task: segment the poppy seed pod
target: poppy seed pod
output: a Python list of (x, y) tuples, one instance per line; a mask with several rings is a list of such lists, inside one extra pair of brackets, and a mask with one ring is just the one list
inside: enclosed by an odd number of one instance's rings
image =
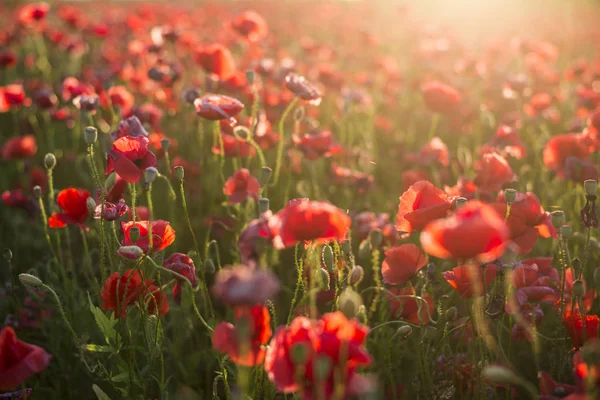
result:
[(180, 180), (178, 181), (183, 181), (184, 179), (184, 168), (181, 166), (175, 166), (174, 169), (176, 177)]
[(455, 200), (454, 207), (455, 205), (455, 209), (457, 209), (465, 205), (469, 201), (465, 198), (463, 197), (459, 197)]
[(4, 249), (2, 254), (4, 259), (7, 261), (11, 261), (13, 256), (12, 251), (10, 249), (6, 248), (7, 249)]
[(371, 245), (373, 249), (378, 249), (380, 246), (383, 240), (383, 233), (381, 229), (375, 228), (369, 234), (369, 238)]
[(585, 289), (583, 281), (579, 280), (576, 280), (573, 284), (573, 294), (577, 297), (582, 297), (585, 293)]
[(272, 174), (272, 170), (271, 168), (267, 166), (263, 166), (260, 171), (258, 176), (258, 180), (261, 186), (265, 186), (270, 180)]
[(318, 278), (318, 283), (321, 290), (329, 290), (330, 288), (330, 279), (329, 272), (323, 268), (319, 268), (317, 272)]
[(144, 178), (146, 183), (149, 184), (153, 183), (156, 178), (158, 175), (158, 170), (154, 167), (148, 167), (147, 169), (146, 167), (144, 174)]
[(564, 225), (565, 221), (565, 216), (563, 211), (561, 210), (556, 210), (558, 211), (553, 211), (551, 214), (551, 219), (552, 225), (557, 229), (559, 229)]
[(598, 185), (597, 181), (592, 179), (589, 179), (584, 181), (584, 187), (586, 194), (587, 195), (592, 196), (596, 194), (597, 189)]
[(402, 338), (406, 338), (410, 336), (412, 334), (413, 330), (411, 326), (407, 325), (404, 325), (397, 329), (396, 334)]
[(351, 271), (349, 275), (348, 276), (348, 284), (354, 286), (358, 285), (363, 279), (364, 277), (364, 270), (362, 266), (358, 265), (356, 265)]
[(331, 246), (327, 245), (325, 245), (322, 250), (321, 255), (321, 259), (323, 264), (324, 264), (328, 271), (333, 271), (334, 267), (334, 255)]
[(162, 150), (165, 152), (168, 152), (171, 142), (169, 138), (165, 137), (166, 138), (162, 138), (160, 142)]
[(270, 210), (270, 202), (268, 198), (260, 198), (258, 204), (259, 202), (259, 213), (262, 214)]
[(33, 275), (24, 273), (20, 273), (22, 274), (19, 274), (19, 279), (22, 284), (27, 286), (34, 287), (39, 287), (43, 286), (43, 282), (37, 277)]
[(505, 189), (504, 194), (504, 196), (506, 203), (510, 204), (515, 201), (517, 192), (515, 191), (517, 190), (513, 189), (508, 188), (510, 189)]
[(350, 288), (346, 288), (341, 294), (339, 298), (339, 308), (342, 313), (347, 317), (345, 318), (351, 319), (355, 317), (361, 305), (363, 305), (363, 301), (360, 295), (356, 292)]
[(88, 145), (92, 145), (97, 141), (98, 133), (97, 129), (95, 127), (89, 126), (85, 128), (84, 133), (84, 139)]
[(40, 186), (38, 185), (37, 185), (33, 187), (33, 193), (37, 200), (38, 199), (42, 196), (42, 190)]
[(45, 155), (44, 160), (44, 164), (46, 168), (46, 169), (51, 170), (56, 166), (56, 158), (54, 154), (50, 153), (49, 153)]

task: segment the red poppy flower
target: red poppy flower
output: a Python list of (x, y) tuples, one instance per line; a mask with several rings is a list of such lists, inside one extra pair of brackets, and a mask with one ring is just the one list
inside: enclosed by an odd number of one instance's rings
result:
[[(212, 336), (213, 346), (215, 349), (228, 355), (235, 364), (246, 366), (253, 366), (261, 364), (264, 360), (266, 351), (264, 347), (272, 336), (272, 331), (270, 327), (270, 315), (268, 310), (265, 306), (257, 305), (252, 308), (248, 307), (238, 307), (234, 309), (235, 325), (225, 322), (221, 322), (216, 326)], [(238, 326), (243, 326), (243, 330), (241, 330)]]
[(18, 340), (14, 331), (11, 327), (4, 327), (0, 333), (0, 390), (10, 390), (26, 382), (33, 374), (43, 372), (48, 366), (52, 356), (40, 347)]
[(155, 281), (151, 280), (147, 280), (150, 284), (142, 285), (141, 290), (143, 295), (140, 299), (147, 308), (147, 312), (152, 315), (164, 316), (169, 310), (169, 304), (165, 292), (161, 288), (157, 286), (152, 284)]
[(207, 94), (202, 97), (194, 100), (194, 105), (198, 116), (210, 120), (227, 120), (231, 123), (236, 123), (234, 117), (240, 113), (244, 107), (243, 103), (232, 97), (221, 95), (211, 94)]
[(27, 158), (32, 156), (36, 154), (38, 149), (36, 141), (35, 136), (31, 135), (27, 135), (25, 136), (19, 136), (13, 137), (7, 140), (3, 145), (1, 151), (2, 158), (6, 160), (11, 160), (16, 159)]
[(382, 265), (382, 269), (383, 281), (387, 284), (396, 285), (405, 283), (417, 273), (426, 263), (426, 257), (415, 244), (404, 244), (390, 249), (385, 252), (385, 258)]
[(587, 180), (598, 180), (600, 176), (599, 172), (595, 164), (589, 161), (570, 156), (566, 158), (564, 169), (564, 178), (571, 181), (582, 184)]
[[(576, 378), (577, 378), (579, 388), (583, 387), (588, 382), (593, 382), (598, 386), (600, 383), (600, 362), (596, 360), (585, 360), (582, 352), (590, 348), (589, 352), (597, 354), (600, 347), (600, 343), (598, 339), (592, 339), (586, 343), (585, 349), (576, 352), (573, 357), (573, 364)], [(565, 398), (568, 400), (590, 400), (582, 394), (580, 398), (572, 399), (569, 397)]]
[(235, 172), (233, 176), (226, 180), (223, 190), (223, 194), (229, 196), (227, 203), (231, 205), (241, 203), (251, 196), (257, 201), (260, 188), (260, 181), (251, 175), (248, 169), (243, 168)]
[(401, 196), (397, 214), (396, 229), (402, 232), (411, 232), (415, 230), (422, 230), (429, 222), (446, 216), (452, 204), (452, 200), (442, 191), (438, 189), (429, 181), (419, 181), (412, 185)]
[(524, 106), (525, 112), (532, 116), (536, 116), (541, 114), (541, 113), (549, 108), (552, 102), (552, 96), (547, 93), (537, 93), (531, 97), (529, 103)]
[(321, 101), (321, 94), (319, 90), (311, 83), (302, 76), (295, 73), (291, 73), (286, 76), (285, 81), (286, 87), (295, 95), (299, 98), (308, 102), (313, 105), (319, 105)]
[(452, 258), (460, 260), (476, 259), (481, 262), (489, 262), (499, 257), (503, 253), (509, 237), (509, 231), (504, 221), (493, 208), (476, 200), (471, 200), (466, 205), (462, 206), (450, 217), (432, 222), (426, 226), (421, 235), (420, 240), (424, 251), (433, 256), (441, 258)]
[[(234, 136), (225, 134), (221, 134), (223, 142), (223, 152), (225, 157), (249, 157), (250, 155), (254, 156), (256, 154), (256, 150), (250, 145), (248, 141), (238, 138)], [(219, 145), (212, 147), (212, 153), (219, 155), (221, 154), (221, 150)]]
[(331, 170), (330, 175), (334, 183), (341, 186), (351, 186), (355, 187), (358, 193), (365, 193), (374, 184), (374, 179), (373, 175), (364, 172), (356, 171), (341, 166), (334, 162), (331, 165)]
[(204, 68), (205, 71), (217, 75), (220, 80), (226, 80), (234, 74), (236, 70), (235, 61), (229, 49), (221, 44), (216, 43), (211, 45), (198, 47), (194, 50), (193, 57), (196, 63)]
[(2, 69), (15, 66), (17, 61), (17, 56), (15, 52), (13, 50), (9, 49), (2, 49), (4, 50), (0, 50), (0, 68), (3, 68)]
[(585, 314), (585, 322), (579, 310), (576, 307), (572, 313), (570, 309), (566, 309), (562, 319), (563, 323), (567, 329), (572, 341), (574, 348), (579, 349), (586, 342), (592, 339), (598, 339), (599, 333), (600, 318), (596, 315), (592, 314)]
[(287, 206), (276, 214), (269, 222), (269, 226), (276, 238), (274, 245), (278, 248), (283, 248), (292, 246), (301, 241), (308, 241), (315, 240), (321, 242), (326, 242), (334, 240), (342, 240), (346, 238), (347, 232), (351, 224), (351, 220), (349, 216), (341, 210), (328, 202), (318, 201), (310, 201), (307, 199), (296, 199), (289, 202)]
[(158, 314), (162, 316), (167, 313), (169, 309), (165, 294), (157, 286), (153, 285), (154, 279), (144, 280), (142, 275), (136, 270), (128, 269), (121, 275), (117, 272), (113, 273), (105, 282), (101, 292), (102, 306), (104, 310), (109, 310), (114, 311), (116, 318), (126, 318), (128, 307), (137, 303), (146, 307), (150, 314), (155, 314), (158, 305)]
[(483, 155), (476, 167), (476, 175), (473, 182), (478, 188), (484, 191), (499, 191), (505, 183), (512, 182), (516, 177), (506, 159), (497, 153), (488, 153)]
[(231, 27), (250, 42), (256, 42), (266, 37), (268, 30), (267, 22), (257, 13), (253, 11), (245, 11), (236, 17), (231, 23)]
[[(176, 236), (174, 229), (170, 226), (170, 222), (161, 220), (151, 221), (152, 233), (152, 251), (161, 251), (173, 243)], [(136, 221), (135, 226), (139, 229), (140, 233), (139, 239), (134, 244), (131, 240), (130, 235), (130, 230), (134, 225), (134, 221), (122, 222), (121, 227), (124, 234), (124, 238), (122, 244), (124, 246), (136, 245), (142, 249), (144, 253), (148, 253), (149, 249), (148, 229), (149, 221)]]
[(421, 89), (426, 106), (433, 112), (444, 114), (449, 114), (457, 109), (462, 100), (458, 91), (449, 85), (436, 81), (432, 81), (423, 85)]
[(293, 135), (292, 140), (293, 142), (304, 155), (307, 160), (315, 160), (323, 157), (327, 158), (338, 153), (341, 149), (341, 146), (333, 141), (333, 135), (331, 131), (327, 130), (318, 130), (301, 136)]
[(29, 25), (41, 20), (45, 18), (50, 8), (49, 4), (42, 2), (34, 3), (28, 4), (20, 9), (18, 13), (18, 21), (23, 25)]
[(392, 318), (400, 318), (408, 321), (414, 324), (425, 325), (430, 322), (430, 317), (435, 313), (435, 305), (431, 296), (425, 292), (421, 294), (421, 300), (415, 298), (416, 292), (414, 288), (410, 287), (406, 287), (399, 289), (394, 287), (389, 290), (387, 297), (390, 307)]
[[(314, 322), (304, 317), (296, 317), (289, 326), (279, 328), (269, 345), (265, 360), (264, 368), (277, 390), (287, 393), (300, 392), (303, 399), (332, 398), (334, 390), (344, 390), (338, 396), (345, 399), (353, 395), (359, 395), (362, 388), (360, 384), (362, 380), (355, 369), (371, 365), (371, 358), (363, 345), (369, 329), (354, 320), (349, 320), (340, 312), (325, 314), (319, 321)], [(294, 355), (299, 352), (307, 354), (302, 361)], [(329, 369), (321, 368), (316, 363), (329, 365)], [(324, 390), (324, 394), (320, 396), (320, 390)]]
[[(560, 292), (557, 288), (559, 283), (559, 278), (558, 271), (550, 266), (551, 258), (541, 258), (535, 259), (523, 260), (521, 265), (519, 265), (512, 271), (512, 283), (516, 290), (511, 301), (506, 303), (506, 312), (517, 312), (521, 311), (523, 307), (530, 307), (532, 303), (538, 303), (543, 302), (552, 304), (559, 300)], [(519, 307), (513, 311), (512, 307)]]
[(585, 161), (592, 153), (592, 152), (586, 142), (586, 138), (580, 134), (563, 134), (554, 136), (548, 141), (543, 151), (543, 161), (546, 167), (553, 171), (555, 171), (559, 177), (564, 177), (566, 161), (568, 157), (574, 157)]
[(406, 170), (402, 173), (402, 189), (405, 193), (411, 186), (420, 181), (428, 181), (430, 178), (428, 172), (424, 170), (420, 169), (412, 169)]
[[(185, 254), (179, 253), (173, 253), (168, 258), (163, 261), (163, 268), (173, 271), (183, 276), (188, 279), (193, 288), (197, 287), (197, 279), (193, 260)], [(173, 289), (173, 297), (179, 304), (181, 300), (181, 287), (184, 283), (180, 278), (176, 278), (177, 282)]]
[(127, 136), (116, 140), (113, 144), (112, 150), (107, 153), (107, 165), (105, 174), (107, 175), (114, 171), (127, 182), (133, 183), (137, 183), (142, 177), (146, 168), (151, 167), (156, 167), (157, 163), (156, 157), (148, 148), (149, 139), (142, 136), (135, 137)]
[[(109, 88), (106, 94), (110, 100), (111, 104), (113, 108), (119, 108), (121, 111), (121, 115), (126, 115), (130, 114), (134, 104), (135, 100), (133, 95), (123, 86), (114, 86)], [(102, 102), (105, 107), (108, 107), (108, 102), (105, 95)]]
[(490, 141), (487, 147), (497, 151), (502, 154), (507, 154), (517, 159), (521, 159), (526, 156), (527, 152), (525, 147), (519, 138), (518, 133), (516, 128), (506, 125), (500, 125), (498, 128), (494, 137)]
[[(461, 265), (463, 266), (456, 267), (449, 271), (441, 272), (444, 278), (455, 290), (459, 294), (464, 298), (469, 298), (483, 295), (496, 276), (497, 268), (495, 265), (489, 265), (483, 268), (483, 273), (481, 267), (474, 265)], [(479, 292), (478, 290), (477, 286), (479, 286)]]
[(60, 213), (54, 213), (49, 217), (48, 222), (49, 227), (54, 228), (61, 228), (67, 225), (74, 225), (83, 226), (89, 215), (89, 211), (87, 205), (87, 200), (90, 196), (89, 192), (86, 190), (71, 188), (62, 190), (58, 195), (56, 199), (58, 204), (63, 211)]
[(97, 205), (94, 214), (94, 219), (101, 219), (102, 209), (104, 209), (103, 218), (108, 221), (114, 221), (129, 211), (129, 208), (126, 203), (124, 199), (120, 199), (118, 203), (114, 204), (109, 202), (105, 202), (104, 206), (101, 204)]

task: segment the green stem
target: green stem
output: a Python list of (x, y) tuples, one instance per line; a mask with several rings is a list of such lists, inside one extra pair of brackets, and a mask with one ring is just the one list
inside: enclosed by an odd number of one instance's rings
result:
[(298, 98), (294, 96), (294, 98), (285, 109), (279, 122), (279, 126), (278, 127), (280, 136), (278, 146), (276, 163), (274, 173), (272, 186), (276, 186), (278, 182), (279, 178), (281, 165), (283, 160), (284, 144), (284, 137), (285, 139), (284, 130), (284, 124), (286, 119), (288, 115), (292, 110), (298, 102)]

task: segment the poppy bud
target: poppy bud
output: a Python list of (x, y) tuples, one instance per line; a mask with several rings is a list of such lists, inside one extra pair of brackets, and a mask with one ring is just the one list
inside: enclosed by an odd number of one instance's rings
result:
[(433, 340), (437, 339), (438, 333), (437, 329), (431, 326), (426, 326), (428, 327), (425, 327), (424, 335), (423, 336), (425, 340), (429, 340), (433, 341)]
[(370, 258), (371, 252), (371, 244), (368, 240), (364, 240), (360, 243), (358, 253), (360, 259), (364, 260), (368, 260)]
[(598, 267), (594, 269), (593, 276), (594, 284), (595, 282), (596, 286), (600, 286), (600, 267)]
[(269, 181), (271, 177), (272, 173), (272, 169), (271, 168), (267, 166), (263, 166), (260, 171), (258, 176), (258, 180), (261, 186), (265, 186)]
[(300, 106), (296, 108), (293, 115), (294, 119), (295, 122), (299, 122), (303, 120), (306, 114), (305, 109), (303, 106)]
[(95, 201), (92, 197), (88, 197), (86, 201), (86, 205), (88, 209), (89, 213), (93, 215), (95, 213), (96, 207), (97, 205)]
[(319, 268), (317, 272), (318, 277), (318, 281), (319, 287), (323, 290), (329, 290), (330, 288), (330, 279), (329, 272), (323, 268)]
[(171, 143), (170, 139), (165, 137), (166, 138), (162, 138), (160, 143), (161, 145), (161, 147), (164, 152), (168, 152)]
[(372, 248), (375, 249), (379, 248), (383, 240), (383, 233), (380, 229), (376, 228), (369, 233), (369, 237)]
[(97, 141), (98, 133), (97, 129), (95, 127), (89, 126), (85, 128), (84, 133), (84, 139), (88, 145), (92, 145)]
[(134, 227), (130, 228), (130, 240), (132, 243), (136, 243), (139, 240), (140, 236), (140, 231), (138, 227), (136, 226), (132, 226)]
[(124, 259), (134, 261), (140, 259), (144, 254), (143, 250), (139, 247), (134, 245), (130, 246), (121, 246), (117, 251), (117, 255), (118, 255)]
[(215, 272), (215, 266), (213, 261), (209, 258), (206, 258), (204, 262), (204, 269), (205, 273), (212, 274), (216, 273)]
[(340, 242), (340, 246), (343, 253), (348, 256), (351, 254), (351, 244), (349, 240), (344, 240)]
[(346, 288), (341, 294), (339, 298), (339, 308), (342, 313), (349, 319), (354, 318), (363, 302), (361, 296), (356, 292), (350, 288)]
[(508, 188), (510, 189), (505, 189), (504, 194), (504, 196), (506, 203), (510, 204), (516, 200), (517, 193), (515, 189)]
[(33, 193), (37, 200), (38, 199), (42, 196), (42, 190), (40, 186), (38, 185), (37, 185), (33, 187)]
[(296, 365), (301, 365), (305, 364), (308, 358), (309, 349), (306, 344), (299, 342), (301, 343), (296, 343), (291, 346), (290, 353), (292, 362)]
[(567, 239), (570, 238), (573, 232), (573, 230), (571, 226), (569, 225), (564, 225), (560, 228), (560, 232), (563, 238)]
[(328, 271), (333, 271), (334, 267), (334, 255), (331, 246), (327, 245), (325, 245), (322, 250), (321, 256), (322, 262), (326, 267)]
[(37, 277), (33, 275), (24, 273), (20, 273), (22, 274), (19, 274), (19, 279), (22, 284), (27, 286), (34, 287), (38, 287), (43, 286), (43, 282)]
[(255, 81), (255, 72), (252, 70), (246, 70), (245, 75), (245, 76), (247, 80), (250, 85), (253, 85)]
[(455, 209), (457, 209), (463, 206), (467, 203), (468, 200), (466, 198), (462, 197), (459, 197), (455, 200), (454, 205)]
[(577, 297), (582, 297), (585, 293), (584, 283), (580, 280), (576, 280), (573, 284), (573, 294)]
[(598, 184), (596, 180), (590, 179), (584, 181), (584, 187), (586, 194), (592, 196), (596, 194)]
[(158, 170), (154, 167), (148, 167), (147, 169), (146, 167), (144, 174), (145, 181), (148, 185), (149, 184), (153, 183), (156, 178), (158, 174)]
[(181, 181), (185, 180), (184, 179), (184, 168), (181, 166), (175, 166), (174, 170), (175, 172), (176, 177)]
[(13, 256), (12, 251), (9, 249), (7, 248), (3, 250), (3, 258), (7, 261), (11, 261)]
[(270, 209), (270, 202), (268, 198), (260, 198), (259, 201), (259, 213), (262, 214), (266, 212)]
[(445, 315), (447, 321), (452, 321), (456, 318), (457, 312), (457, 308), (453, 306), (447, 309)]
[(483, 373), (484, 379), (490, 383), (506, 385), (517, 385), (521, 382), (520, 378), (516, 375), (509, 369), (505, 367), (498, 365), (489, 365), (484, 368)]
[(411, 326), (407, 325), (404, 325), (397, 329), (396, 334), (402, 338), (406, 338), (410, 336), (411, 335), (413, 330)]
[(51, 170), (55, 167), (56, 163), (56, 158), (54, 154), (50, 153), (47, 153), (44, 158), (44, 162), (46, 169)]
[(316, 380), (324, 380), (329, 376), (333, 362), (329, 356), (323, 354), (319, 354), (316, 359), (314, 366), (314, 372)]
[(551, 219), (552, 225), (557, 229), (559, 229), (564, 225), (565, 221), (565, 216), (563, 211), (561, 210), (556, 210), (558, 211), (553, 211), (551, 214)]
[(242, 125), (237, 125), (233, 130), (234, 136), (242, 140), (247, 141), (251, 138), (252, 134), (248, 128)]
[(364, 270), (362, 266), (358, 265), (356, 265), (351, 271), (349, 275), (348, 276), (348, 284), (351, 285), (355, 286), (357, 285), (363, 280), (364, 276)]

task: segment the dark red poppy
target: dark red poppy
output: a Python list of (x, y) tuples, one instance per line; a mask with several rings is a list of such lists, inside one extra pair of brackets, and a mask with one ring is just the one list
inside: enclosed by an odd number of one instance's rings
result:
[[(223, 153), (225, 157), (247, 157), (256, 155), (256, 150), (250, 145), (248, 141), (241, 138), (238, 138), (232, 135), (225, 134), (221, 134), (223, 142)], [(219, 145), (212, 147), (212, 153), (219, 155), (221, 154), (221, 150)]]
[(482, 154), (486, 152), (492, 152), (487, 150), (487, 149), (498, 152), (504, 155), (509, 155), (517, 159), (521, 159), (526, 156), (527, 153), (524, 145), (518, 137), (518, 133), (516, 128), (506, 125), (500, 125), (496, 131), (495, 135), (488, 143), (488, 145), (484, 145), (481, 151)]
[(433, 256), (441, 258), (452, 258), (460, 260), (476, 259), (482, 262), (490, 262), (502, 255), (509, 238), (509, 230), (501, 216), (491, 207), (476, 200), (471, 200), (465, 205), (460, 207), (454, 214), (447, 218), (434, 221), (428, 224), (422, 232), (420, 239), (424, 251)]
[(207, 94), (202, 97), (195, 100), (194, 103), (197, 115), (208, 120), (227, 120), (230, 122), (236, 123), (234, 117), (240, 113), (244, 107), (243, 103), (232, 97), (221, 95), (211, 94)]
[(113, 144), (112, 150), (107, 153), (107, 165), (105, 174), (107, 175), (114, 171), (127, 182), (134, 183), (139, 182), (143, 175), (146, 168), (151, 167), (156, 167), (157, 161), (156, 156), (148, 149), (149, 139), (142, 136), (135, 137), (127, 136), (117, 139)]
[(136, 137), (143, 136), (148, 138), (149, 134), (144, 127), (138, 117), (134, 115), (120, 121), (118, 126), (118, 130), (112, 133), (113, 140), (117, 140), (119, 138), (127, 136)]
[(268, 27), (264, 18), (254, 11), (245, 11), (236, 17), (231, 23), (231, 27), (250, 42), (256, 42), (262, 40), (268, 34)]
[(97, 205), (95, 211), (94, 215), (94, 219), (101, 219), (102, 213), (102, 208), (104, 211), (103, 218), (108, 221), (114, 221), (129, 211), (129, 208), (126, 203), (124, 199), (120, 199), (118, 203), (114, 204), (109, 202), (105, 202), (103, 207), (102, 204)]
[(318, 201), (310, 201), (307, 199), (296, 199), (289, 202), (287, 206), (276, 214), (273, 217), (269, 222), (269, 226), (275, 238), (275, 247), (280, 248), (290, 247), (301, 241), (309, 241), (326, 242), (334, 240), (342, 240), (346, 238), (347, 232), (351, 224), (351, 220), (349, 216), (341, 210), (328, 202)]
[(391, 316), (393, 319), (400, 318), (408, 321), (414, 324), (423, 325), (428, 324), (435, 311), (435, 304), (432, 298), (427, 292), (423, 292), (420, 296), (422, 300), (416, 298), (417, 294), (414, 288), (410, 287), (405, 287), (400, 289), (392, 287), (387, 295), (387, 299), (390, 306)]
[[(134, 104), (135, 100), (133, 95), (128, 91), (126, 87), (122, 86), (114, 86), (109, 88), (106, 94), (110, 100), (112, 107), (116, 109), (120, 109), (122, 115), (126, 115), (130, 114)], [(102, 102), (105, 107), (108, 107), (108, 102), (105, 95)]]
[(464, 298), (469, 298), (483, 295), (489, 287), (496, 276), (497, 268), (495, 265), (489, 265), (483, 268), (476, 265), (461, 265), (463, 266), (456, 267), (449, 271), (441, 272), (444, 278), (455, 290), (459, 294)]
[(15, 66), (17, 61), (17, 56), (15, 52), (13, 50), (9, 49), (2, 49), (4, 50), (0, 50), (0, 69), (3, 69)]
[[(600, 341), (596, 338), (587, 341), (583, 349), (576, 352), (573, 356), (573, 363), (575, 375), (577, 379), (577, 388), (582, 388), (591, 382), (595, 383), (596, 387), (600, 384), (600, 363), (595, 359), (584, 359), (583, 353), (587, 351), (592, 354), (596, 354), (600, 348)], [(581, 397), (575, 398), (567, 397), (566, 400), (588, 400), (590, 399), (581, 393)]]
[(600, 176), (598, 169), (595, 164), (589, 161), (570, 156), (566, 158), (564, 169), (564, 178), (581, 184), (586, 180), (598, 180)]
[(39, 21), (43, 20), (49, 11), (50, 5), (44, 2), (40, 2), (38, 3), (34, 3), (28, 4), (22, 7), (18, 12), (18, 21), (23, 25), (30, 25)]
[(562, 318), (563, 323), (567, 329), (572, 341), (574, 347), (578, 349), (586, 342), (592, 339), (598, 339), (599, 335), (598, 329), (600, 324), (600, 319), (597, 315), (591, 314), (586, 314), (584, 319), (579, 309), (575, 308), (572, 313), (570, 309), (566, 310)]
[(313, 132), (305, 134), (301, 136), (293, 135), (292, 141), (308, 160), (315, 160), (323, 157), (327, 158), (338, 153), (341, 149), (341, 146), (333, 141), (333, 135), (331, 131), (327, 130), (320, 130), (320, 129)]
[(398, 234), (389, 214), (385, 213), (375, 213), (367, 211), (359, 213), (353, 217), (353, 231), (354, 229), (353, 237), (360, 241), (367, 239), (371, 231), (378, 228), (384, 235), (384, 240), (381, 244), (388, 245), (393, 245), (396, 241), (398, 237)]
[(211, 289), (212, 294), (219, 300), (229, 306), (252, 306), (258, 304), (263, 304), (268, 300), (272, 299), (279, 289), (279, 283), (274, 274), (267, 269), (250, 267), (245, 265), (238, 265), (221, 269), (217, 274), (215, 278), (215, 282)]
[[(340, 312), (325, 314), (319, 321), (312, 321), (304, 317), (296, 317), (288, 327), (280, 327), (269, 344), (265, 360), (264, 368), (277, 390), (287, 393), (299, 392), (304, 399), (332, 398), (334, 391), (342, 398), (359, 395), (364, 388), (363, 379), (356, 371), (358, 367), (365, 367), (371, 364), (371, 358), (363, 345), (369, 329), (354, 320), (349, 320)], [(299, 352), (307, 355), (299, 361), (295, 356)], [(329, 368), (318, 367), (317, 363), (327, 363)], [(320, 390), (324, 390), (324, 395), (319, 397)], [(302, 374), (298, 380), (298, 370)]]
[(4, 96), (5, 101), (7, 102), (9, 106), (16, 106), (29, 105), (31, 100), (26, 97), (23, 85), (19, 84), (10, 84), (5, 86), (3, 90)]
[(285, 81), (286, 87), (295, 95), (299, 98), (308, 102), (313, 105), (320, 105), (322, 95), (316, 86), (315, 86), (303, 77), (295, 73), (291, 73), (286, 76)]
[[(163, 250), (174, 242), (176, 235), (174, 229), (170, 226), (170, 222), (161, 220), (151, 221), (152, 233), (152, 251), (158, 251)], [(121, 226), (124, 236), (122, 245), (125, 246), (135, 245), (139, 247), (146, 253), (148, 253), (150, 243), (148, 238), (149, 230), (148, 231), (149, 221), (136, 221), (135, 226), (140, 230), (139, 238), (135, 243), (131, 241), (130, 234), (131, 227), (134, 227), (134, 221), (122, 222)]]
[(45, 370), (48, 366), (52, 357), (41, 347), (18, 340), (14, 331), (11, 327), (4, 327), (0, 333), (0, 390), (8, 390), (13, 389), (27, 381), (33, 374), (40, 373)]
[(38, 149), (36, 140), (35, 136), (31, 135), (27, 135), (23, 136), (18, 136), (10, 138), (3, 144), (0, 152), (3, 159), (8, 160), (27, 158), (32, 156), (36, 154)]
[(58, 97), (49, 89), (41, 89), (36, 91), (33, 97), (35, 104), (38, 107), (43, 110), (47, 110), (55, 107), (58, 103)]
[(563, 134), (553, 136), (547, 143), (543, 151), (543, 159), (545, 166), (551, 170), (556, 172), (559, 177), (564, 177), (565, 171), (566, 161), (568, 157), (574, 157), (583, 160), (588, 159), (592, 152), (586, 141), (585, 136), (580, 134)]
[(552, 377), (549, 373), (541, 370), (538, 374), (539, 382), (539, 388), (541, 396), (550, 396), (549, 399), (554, 398), (554, 397), (559, 398), (565, 395), (571, 394), (575, 391), (576, 387), (572, 385), (564, 384), (555, 382)]
[(265, 306), (259, 305), (252, 307), (238, 307), (234, 309), (234, 313), (235, 325), (227, 322), (221, 322), (216, 326), (212, 336), (213, 346), (215, 349), (228, 355), (235, 364), (246, 366), (255, 366), (263, 363), (266, 351), (265, 346), (273, 334), (270, 325), (270, 315), (268, 310)]
[(442, 114), (449, 114), (456, 110), (462, 99), (458, 91), (449, 85), (436, 81), (431, 81), (422, 86), (421, 90), (426, 105), (431, 111)]
[(54, 213), (48, 218), (48, 226), (52, 228), (61, 228), (67, 225), (72, 225), (83, 226), (90, 215), (87, 205), (87, 200), (90, 196), (89, 191), (81, 189), (69, 188), (63, 190), (58, 194), (56, 199), (58, 204), (63, 211), (64, 212)]
[(235, 172), (233, 176), (226, 180), (223, 190), (223, 193), (228, 196), (228, 204), (236, 204), (244, 202), (247, 198), (251, 197), (258, 201), (258, 195), (261, 186), (258, 180), (250, 174), (248, 169), (243, 168)]
[(527, 308), (536, 303), (548, 303), (553, 304), (558, 301), (560, 296), (558, 271), (550, 266), (551, 258), (541, 258), (535, 259), (523, 260), (522, 264), (515, 267), (512, 273), (512, 280), (513, 286), (517, 289), (512, 297), (511, 301), (507, 302), (506, 309), (507, 312), (520, 312), (523, 308)]
[(383, 262), (381, 271), (383, 276), (383, 281), (387, 284), (396, 285), (405, 283), (415, 275), (426, 263), (426, 257), (415, 244), (404, 244), (390, 249), (385, 252), (385, 258)]
[[(185, 254), (179, 253), (173, 253), (163, 261), (163, 268), (173, 271), (187, 278), (193, 288), (197, 287), (197, 281), (194, 262), (190, 257)], [(179, 304), (181, 300), (181, 287), (184, 283), (180, 278), (176, 278), (177, 282), (173, 289), (173, 297)]]
[(227, 79), (235, 73), (236, 69), (234, 58), (228, 48), (221, 44), (216, 43), (206, 46), (201, 46), (195, 49), (193, 55), (194, 61), (201, 66), (209, 73), (214, 74), (221, 80)]
[(356, 171), (341, 166), (336, 163), (332, 163), (330, 175), (334, 183), (341, 186), (351, 186), (355, 187), (358, 193), (364, 193), (374, 185), (374, 179), (373, 175), (364, 172)]
[(446, 216), (452, 204), (452, 199), (447, 196), (444, 192), (438, 189), (430, 181), (419, 181), (409, 187), (410, 188), (401, 195), (398, 210), (396, 224), (396, 230), (403, 232), (409, 232), (421, 230), (430, 222), (436, 219), (442, 218)]
[(494, 192), (500, 190), (504, 184), (511, 182), (517, 177), (504, 157), (496, 153), (487, 153), (482, 156), (480, 161), (476, 164), (476, 175), (473, 182), (480, 190)]

